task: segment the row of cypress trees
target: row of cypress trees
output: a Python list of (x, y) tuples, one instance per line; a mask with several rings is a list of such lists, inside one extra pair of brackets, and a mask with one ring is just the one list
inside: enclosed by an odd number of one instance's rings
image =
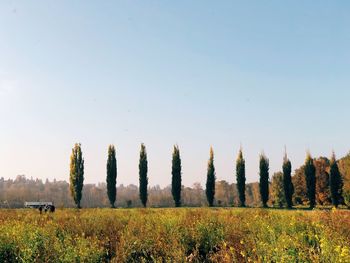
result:
[[(172, 177), (171, 190), (174, 201), (175, 207), (180, 207), (181, 205), (182, 174), (181, 170), (182, 170), (181, 160), (179, 147), (176, 145), (174, 145), (172, 156)], [(140, 156), (139, 161), (139, 193), (140, 199), (144, 207), (148, 206), (147, 205), (147, 199), (148, 195), (147, 191), (148, 187), (148, 175), (147, 177), (148, 169), (148, 165), (146, 148), (144, 144), (141, 144)], [(214, 205), (215, 187), (215, 178), (214, 153), (212, 148), (210, 148), (210, 157), (208, 163), (207, 175), (206, 190), (206, 194), (209, 206), (211, 207)]]
[[(84, 178), (84, 161), (80, 144), (76, 144), (73, 148), (70, 161), (70, 188), (72, 196), (78, 208), (80, 208)], [(107, 193), (112, 208), (115, 208), (116, 194), (117, 168), (116, 151), (114, 145), (108, 146), (108, 155), (106, 168), (107, 174), (106, 178), (107, 186)], [(172, 177), (171, 190), (175, 206), (180, 207), (181, 203), (182, 171), (181, 160), (179, 147), (176, 144), (173, 149), (172, 160)], [(147, 207), (148, 192), (148, 166), (147, 153), (145, 145), (141, 144), (139, 163), (139, 196), (143, 206)], [(341, 199), (342, 193), (342, 179), (334, 153), (333, 152), (330, 165), (330, 181), (329, 179), (331, 197), (333, 205), (337, 207)], [(311, 209), (315, 207), (316, 183), (316, 169), (310, 153), (307, 153), (304, 168), (309, 205)], [(269, 160), (262, 152), (259, 162), (259, 185), (260, 195), (263, 207), (267, 207), (269, 196)], [(283, 172), (283, 188), (288, 209), (293, 207), (293, 203), (292, 199), (294, 191), (291, 174), (292, 170), (291, 162), (285, 153), (283, 160), (282, 170)], [(236, 164), (236, 183), (241, 207), (245, 207), (245, 186), (246, 182), (245, 167), (245, 161), (242, 150), (240, 148)], [(214, 206), (215, 192), (215, 179), (214, 152), (211, 146), (207, 168), (206, 193), (207, 200), (210, 207)]]
[[(342, 198), (342, 188), (343, 184), (342, 179), (334, 153), (333, 152), (330, 164), (330, 177), (329, 184), (332, 202), (332, 203), (337, 208)], [(316, 204), (316, 167), (310, 153), (307, 154), (304, 166), (304, 172), (306, 181), (307, 193), (309, 201), (309, 205), (312, 210)], [(267, 203), (269, 198), (269, 159), (263, 154), (261, 154), (259, 164), (259, 187), (261, 199), (263, 207), (267, 207)], [(291, 162), (285, 153), (283, 160), (282, 170), (283, 176), (283, 188), (287, 206), (287, 208), (292, 208), (293, 204), (292, 200), (294, 192), (294, 188), (291, 175), (292, 169)], [(240, 149), (236, 164), (236, 168), (237, 188), (241, 206), (245, 207), (245, 159), (244, 161), (242, 150)]]

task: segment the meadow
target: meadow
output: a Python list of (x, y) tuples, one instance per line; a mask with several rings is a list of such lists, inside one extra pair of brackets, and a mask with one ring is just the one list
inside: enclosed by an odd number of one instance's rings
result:
[(350, 212), (345, 210), (310, 211), (249, 208), (169, 208), (161, 209), (150, 208), (146, 209), (59, 209), (53, 214), (40, 214), (35, 210), (0, 210), (0, 262), (350, 262)]

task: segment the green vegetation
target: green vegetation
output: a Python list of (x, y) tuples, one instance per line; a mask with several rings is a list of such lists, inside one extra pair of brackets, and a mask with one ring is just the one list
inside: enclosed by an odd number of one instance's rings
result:
[(272, 201), (274, 206), (280, 208), (286, 206), (286, 200), (284, 191), (283, 186), (283, 173), (281, 172), (277, 172), (276, 174), (275, 172), (272, 178), (272, 182), (271, 186), (272, 190), (272, 196), (273, 200)]
[(245, 193), (246, 186), (245, 165), (245, 159), (243, 158), (243, 154), (242, 149), (240, 149), (236, 163), (236, 171), (237, 189), (239, 197), (240, 205), (241, 207), (245, 207), (245, 198), (246, 200)]
[(215, 175), (214, 156), (214, 152), (212, 146), (210, 149), (210, 157), (208, 163), (207, 172), (206, 191), (206, 195), (208, 203), (209, 206), (212, 207), (214, 203), (215, 193), (215, 179), (216, 181)]
[(316, 169), (316, 173), (315, 177), (316, 183), (316, 202), (317, 204), (326, 205), (330, 205), (331, 203), (330, 187), (329, 183), (330, 161), (327, 157), (318, 157), (320, 158), (314, 160), (313, 162)]
[(310, 211), (259, 209), (237, 209), (181, 208), (179, 209), (92, 209), (77, 210), (73, 209), (59, 210), (54, 214), (39, 215), (38, 211), (18, 210), (3, 210), (0, 214), (0, 262), (8, 262), (170, 262), (336, 262), (350, 262), (350, 212), (340, 210), (322, 211), (318, 210)]
[(329, 181), (332, 204), (336, 207), (338, 207), (342, 197), (342, 189), (343, 185), (341, 176), (339, 170), (338, 165), (336, 161), (335, 155), (333, 152), (332, 158), (330, 164), (330, 174)]
[(291, 163), (287, 156), (287, 154), (285, 154), (283, 162), (282, 171), (283, 169), (283, 186), (285, 199), (288, 208), (292, 208), (293, 204), (292, 198), (294, 193), (294, 187), (292, 181), (291, 173), (292, 169)]
[(344, 157), (339, 160), (338, 163), (339, 170), (342, 176), (343, 188), (343, 195), (344, 201), (350, 208), (350, 153)]
[(269, 198), (269, 161), (267, 157), (263, 154), (261, 154), (260, 157), (260, 162), (259, 166), (260, 170), (260, 177), (259, 186), (261, 199), (263, 206), (263, 207), (267, 207), (267, 203)]
[(305, 170), (304, 168), (306, 182), (307, 192), (307, 194), (309, 202), (310, 209), (312, 209), (315, 207), (316, 201), (315, 203), (316, 187), (316, 169), (314, 164), (314, 160), (312, 159), (310, 154), (308, 152), (305, 162)]
[(141, 144), (140, 156), (139, 163), (139, 195), (143, 206), (146, 207), (148, 199), (148, 178), (147, 174), (148, 172), (148, 165), (146, 148), (144, 144)]
[(115, 206), (116, 196), (116, 187), (117, 171), (117, 167), (116, 154), (115, 147), (111, 144), (108, 148), (107, 170), (107, 175), (106, 179), (107, 187), (107, 194), (112, 208), (116, 207)]
[(182, 185), (181, 174), (181, 161), (179, 148), (176, 144), (174, 147), (172, 158), (172, 195), (175, 203), (175, 207), (180, 207), (181, 205), (181, 189)]
[(73, 147), (72, 152), (70, 160), (70, 188), (71, 194), (77, 207), (77, 208), (81, 208), (81, 203), (82, 193), (84, 178), (84, 160), (82, 156), (81, 144), (75, 144), (74, 149)]
[[(211, 148), (211, 156), (208, 163), (207, 183), (205, 189), (196, 181), (191, 187), (181, 185), (181, 162), (179, 149), (175, 145), (172, 168), (171, 186), (160, 187), (159, 185), (148, 186), (147, 167), (147, 155), (145, 145), (141, 146), (139, 169), (140, 175), (140, 182), (139, 186), (133, 184), (127, 185), (120, 184), (116, 189), (117, 166), (115, 158), (115, 149), (109, 147), (109, 156), (107, 162), (107, 182), (95, 184), (86, 184), (83, 188), (84, 174), (84, 162), (80, 144), (76, 144), (72, 151), (70, 171), (70, 182), (54, 180), (29, 179), (22, 175), (18, 175), (15, 180), (0, 178), (0, 208), (21, 208), (26, 200), (49, 200), (54, 202), (59, 208), (80, 206), (92, 208), (113, 206), (113, 204), (119, 207), (139, 207), (143, 206), (158, 207), (166, 207), (179, 206), (200, 207), (209, 205), (225, 206), (240, 206), (245, 205), (251, 207), (261, 206), (265, 201), (265, 206), (281, 206), (286, 207), (311, 205), (311, 209), (315, 206), (345, 205), (350, 207), (350, 154), (336, 161), (334, 154), (330, 159), (326, 157), (319, 157), (314, 159), (309, 156), (306, 163), (291, 174), (291, 163), (285, 155), (282, 168), (283, 176), (283, 184), (279, 177), (273, 177), (270, 183), (269, 178), (269, 161), (265, 156), (260, 156), (260, 182), (245, 183), (245, 160), (241, 151), (239, 152), (236, 164), (236, 174), (237, 184), (223, 180), (215, 181), (214, 153)], [(275, 173), (280, 175), (279, 170)]]

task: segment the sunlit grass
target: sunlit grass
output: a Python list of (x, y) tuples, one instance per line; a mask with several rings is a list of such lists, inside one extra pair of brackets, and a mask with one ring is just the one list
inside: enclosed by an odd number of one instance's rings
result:
[(297, 262), (350, 262), (350, 212), (339, 210), (314, 211), (259, 209), (188, 208), (174, 209), (84, 209), (80, 210), (70, 209), (59, 210), (54, 214), (40, 214), (33, 210), (0, 210), (0, 261), (45, 262), (103, 262), (107, 261), (118, 262), (204, 262), (247, 262), (252, 261)]

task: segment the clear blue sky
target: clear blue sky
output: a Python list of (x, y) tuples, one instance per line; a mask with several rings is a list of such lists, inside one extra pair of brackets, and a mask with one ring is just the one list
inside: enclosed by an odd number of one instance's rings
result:
[(179, 145), (183, 162), (183, 183), (189, 186), (196, 182), (205, 183), (206, 167), (210, 145), (214, 146), (217, 177), (235, 183), (234, 164), (241, 143), (246, 159), (248, 181), (258, 180), (258, 155), (263, 150), (270, 159), (271, 173), (280, 170), (285, 144), (294, 168), (302, 165), (307, 148), (313, 156), (330, 155), (333, 148), (339, 157), (349, 152), (350, 73), (350, 3), (345, 1), (200, 1), (0, 1), (0, 177), (13, 178), (19, 173), (30, 177), (69, 180), (69, 158), (74, 142), (81, 142), (86, 163), (85, 176), (87, 183), (105, 181), (106, 156), (108, 144), (113, 143), (117, 148), (118, 170), (118, 184), (138, 183), (138, 159), (140, 143), (145, 142), (148, 151), (150, 184), (168, 185), (171, 181), (171, 156), (173, 143)]

